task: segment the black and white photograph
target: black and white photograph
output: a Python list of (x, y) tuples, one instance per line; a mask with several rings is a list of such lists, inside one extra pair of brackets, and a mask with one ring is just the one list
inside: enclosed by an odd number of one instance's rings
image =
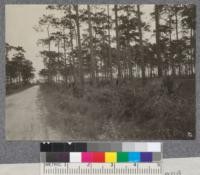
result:
[(192, 4), (79, 4), (48, 4), (44, 5), (25, 4), (21, 5), (5, 5), (5, 54), (6, 82), (6, 103), (5, 132), (7, 140), (98, 140), (103, 141), (152, 139), (157, 140), (188, 140), (195, 139), (195, 74), (196, 40), (196, 7)]

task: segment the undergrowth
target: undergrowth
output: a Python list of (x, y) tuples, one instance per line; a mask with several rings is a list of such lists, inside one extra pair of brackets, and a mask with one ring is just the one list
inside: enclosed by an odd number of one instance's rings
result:
[(73, 88), (65, 88), (61, 86), (57, 86), (41, 85), (41, 90), (46, 100), (46, 106), (50, 114), (49, 120), (50, 122), (54, 121), (55, 123), (64, 122), (65, 126), (62, 131), (67, 133), (72, 139), (94, 139), (109, 140), (113, 139), (117, 140), (134, 139), (193, 139), (195, 135), (195, 100), (194, 79), (175, 79), (166, 78), (162, 79), (149, 80), (144, 84), (139, 80), (132, 81), (118, 85), (114, 84), (105, 84), (102, 86), (86, 86), (82, 97), (76, 97), (73, 92)]

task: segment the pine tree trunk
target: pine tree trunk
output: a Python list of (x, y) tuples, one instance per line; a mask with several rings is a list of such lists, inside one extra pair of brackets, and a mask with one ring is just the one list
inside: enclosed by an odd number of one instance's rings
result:
[(66, 41), (64, 37), (64, 47), (63, 45), (64, 53), (64, 75), (65, 73), (64, 77), (65, 81), (65, 86), (67, 87), (68, 82), (67, 81), (67, 56), (66, 45)]
[[(71, 5), (69, 5), (69, 9), (70, 21), (70, 40), (71, 52), (75, 51), (74, 50), (74, 46), (73, 41), (74, 38), (73, 37), (73, 29), (72, 20), (71, 15), (72, 17)], [(72, 55), (72, 63), (71, 68), (73, 76), (73, 81), (76, 86), (77, 79), (76, 70), (75, 59)]]
[[(48, 49), (49, 53), (51, 50), (51, 43), (50, 36), (49, 25), (47, 28), (48, 39), (49, 38)], [(51, 69), (49, 66), (47, 70), (48, 70), (48, 83), (52, 83)], [(47, 60), (48, 63), (46, 64), (50, 64), (51, 60), (51, 58), (48, 58), (48, 62)]]
[(75, 5), (76, 17), (76, 18), (75, 22), (76, 20), (77, 34), (78, 50), (79, 67), (79, 72), (80, 86), (82, 91), (84, 91), (84, 77), (83, 64), (82, 51), (81, 42), (80, 29), (79, 14), (79, 10), (78, 5)]
[[(130, 41), (129, 36), (128, 36), (126, 42), (126, 63), (127, 61), (126, 66), (125, 68), (128, 69), (127, 74), (128, 74), (128, 78), (131, 79), (133, 78), (132, 67), (131, 63), (130, 48)], [(126, 12), (128, 20), (129, 20), (129, 6), (126, 7)], [(131, 30), (127, 27), (126, 31), (128, 35), (129, 33), (129, 30)]]
[(117, 76), (118, 80), (121, 80), (122, 76), (121, 71), (120, 56), (120, 52), (119, 41), (119, 33), (118, 29), (119, 31), (118, 26), (118, 6), (116, 5), (114, 5), (115, 19), (115, 25), (116, 39), (116, 47), (117, 51), (116, 49), (117, 60), (118, 74)]
[(59, 74), (61, 69), (60, 60), (60, 55), (59, 57), (60, 51), (60, 39), (58, 39), (58, 49), (57, 47), (58, 51), (58, 57), (57, 61), (58, 67), (58, 71), (56, 72), (57, 76), (57, 84), (59, 84), (60, 79), (60, 75)]
[(140, 5), (137, 5), (137, 9), (138, 21), (138, 25), (139, 37), (140, 51), (141, 65), (142, 63), (141, 67), (142, 73), (142, 78), (144, 82), (145, 79), (145, 67), (144, 56), (143, 41), (142, 31), (142, 27), (141, 23), (142, 25), (141, 18)]
[(169, 31), (169, 51), (170, 55), (169, 53), (170, 57), (171, 63), (172, 72), (172, 76), (175, 76), (175, 68), (173, 56), (172, 51), (172, 16), (170, 11), (169, 14), (170, 12), (169, 17), (169, 26), (170, 30)]
[(107, 5), (107, 12), (108, 20), (107, 18), (108, 24), (108, 46), (109, 44), (108, 49), (108, 62), (109, 76), (112, 81), (113, 76), (112, 75), (112, 64), (111, 49), (111, 40), (110, 25), (110, 19), (109, 21), (110, 14), (109, 5)]
[[(179, 59), (180, 52), (179, 45), (178, 40), (179, 42), (179, 38), (178, 23), (178, 10), (176, 6), (175, 11), (175, 31), (176, 35), (177, 49), (178, 49), (177, 52), (177, 56), (178, 58), (176, 59)], [(178, 65), (179, 63), (178, 68), (178, 73), (180, 77), (181, 74), (181, 66), (179, 62)]]
[(91, 75), (92, 85), (95, 85), (95, 60), (93, 48), (93, 42), (92, 29), (91, 14), (91, 10), (90, 5), (87, 5), (88, 17), (88, 24), (89, 30), (90, 46), (90, 62), (91, 60), (90, 65), (91, 63), (90, 68)]
[(196, 46), (194, 42), (195, 41), (196, 33), (195, 32), (191, 27), (190, 32), (190, 40), (191, 50), (191, 54), (190, 58), (191, 58), (190, 62), (191, 66), (191, 75), (195, 74), (194, 73), (193, 71), (194, 69), (193, 64), (195, 67), (195, 62), (196, 50)]
[(179, 36), (178, 25), (178, 15), (177, 6), (175, 9), (175, 18), (176, 32), (176, 40), (178, 41), (179, 40)]
[(160, 45), (160, 14), (159, 5), (155, 5), (155, 21), (156, 37), (156, 53), (157, 57), (158, 71), (158, 76), (161, 77), (162, 75), (162, 62), (161, 58)]

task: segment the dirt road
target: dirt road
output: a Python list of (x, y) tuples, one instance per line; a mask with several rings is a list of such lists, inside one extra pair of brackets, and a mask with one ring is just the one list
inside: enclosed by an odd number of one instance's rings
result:
[(58, 131), (48, 125), (47, 121), (48, 113), (45, 107), (44, 103), (39, 86), (34, 86), (30, 88), (18, 93), (6, 97), (6, 139), (9, 140), (49, 140), (50, 138), (59, 139), (63, 135)]

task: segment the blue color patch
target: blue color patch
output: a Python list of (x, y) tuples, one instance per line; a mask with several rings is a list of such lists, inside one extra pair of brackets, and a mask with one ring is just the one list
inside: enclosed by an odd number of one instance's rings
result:
[(144, 162), (152, 162), (152, 157), (153, 157), (151, 152), (142, 152), (141, 155), (141, 161)]
[(129, 152), (128, 155), (128, 161), (131, 162), (140, 162), (141, 160), (140, 152)]

